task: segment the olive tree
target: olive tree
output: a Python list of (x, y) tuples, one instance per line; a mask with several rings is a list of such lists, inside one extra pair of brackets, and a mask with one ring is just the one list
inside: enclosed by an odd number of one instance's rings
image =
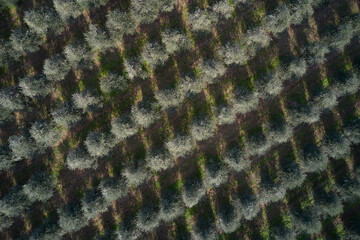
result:
[(261, 172), (261, 179), (260, 183), (259, 196), (260, 202), (266, 205), (270, 204), (268, 203), (276, 202), (285, 198), (286, 190), (281, 184), (275, 182), (274, 178), (267, 172)]
[(101, 189), (101, 192), (105, 199), (109, 203), (118, 199), (124, 197), (128, 194), (129, 190), (129, 187), (127, 182), (125, 178), (123, 177), (108, 177), (101, 180), (99, 188)]
[(0, 173), (2, 170), (6, 170), (10, 169), (13, 165), (13, 163), (11, 155), (10, 149), (8, 149), (8, 146), (3, 145), (1, 146), (0, 147)]
[(15, 187), (11, 189), (11, 191), (0, 200), (0, 214), (10, 218), (16, 217), (20, 215), (26, 211), (29, 208), (30, 204), (26, 196), (21, 190), (19, 187)]
[(37, 33), (41, 35), (45, 35), (49, 33), (52, 33), (57, 35), (61, 33), (64, 29), (64, 24), (56, 12), (52, 9), (48, 8), (43, 8), (45, 9), (31, 9), (27, 11), (25, 11), (24, 18), (23, 18), (26, 24)]
[[(152, 23), (157, 17), (159, 13), (159, 11), (157, 3), (158, 0), (132, 0), (131, 3), (131, 13), (139, 22), (147, 24)], [(148, 6), (146, 7), (143, 6)]]
[(68, 20), (72, 18), (76, 18), (80, 16), (82, 13), (80, 7), (76, 1), (77, 0), (53, 0), (53, 3), (56, 10), (60, 17), (64, 20)]
[(58, 127), (56, 123), (52, 121), (48, 121), (40, 120), (35, 122), (32, 126), (29, 131), (31, 135), (35, 140), (37, 145), (40, 149), (49, 147), (53, 147), (55, 145), (61, 140), (62, 136), (60, 127)]
[(125, 167), (122, 172), (122, 175), (126, 178), (129, 185), (135, 188), (146, 182), (150, 180), (152, 176), (150, 172), (146, 167), (146, 161), (142, 159), (137, 159), (133, 161), (135, 162), (130, 163), (129, 166)]
[(80, 229), (88, 224), (88, 220), (87, 222), (86, 219), (83, 215), (81, 208), (81, 206), (72, 202), (70, 202), (65, 206), (57, 209), (58, 214), (59, 216), (59, 220), (58, 222), (60, 227), (64, 233), (67, 233), (74, 232)]
[(19, 53), (16, 53), (12, 48), (12, 46), (11, 41), (8, 40), (0, 39), (0, 66), (6, 66), (10, 65), (13, 61), (19, 58)]
[(259, 156), (263, 155), (269, 148), (269, 143), (262, 130), (258, 129), (255, 129), (248, 133), (248, 134), (246, 137), (245, 146), (246, 146), (248, 150), (250, 155), (254, 155)]
[(267, 140), (271, 143), (283, 143), (289, 140), (291, 137), (293, 133), (292, 129), (282, 116), (276, 116), (278, 117), (273, 117), (269, 119), (269, 123), (265, 124), (265, 128)]
[(115, 46), (114, 45), (113, 43), (110, 39), (107, 33), (107, 32), (102, 29), (97, 27), (93, 24), (89, 24), (89, 31), (83, 35), (85, 38), (90, 47), (91, 47), (92, 51), (96, 52), (97, 51), (103, 53)]
[(174, 8), (174, 6), (177, 1), (178, 0), (157, 0), (158, 7), (159, 11), (164, 12), (171, 12)]
[(74, 126), (81, 120), (81, 116), (80, 112), (71, 105), (71, 103), (67, 103), (62, 106), (52, 111), (51, 114), (56, 124), (62, 126), (60, 127), (70, 128)]
[(208, 139), (214, 136), (216, 131), (216, 126), (215, 124), (209, 116), (199, 116), (195, 118), (194, 118), (190, 127), (190, 132), (193, 138), (197, 141), (203, 141)]
[(202, 60), (199, 65), (201, 73), (201, 80), (208, 84), (213, 84), (217, 82), (219, 78), (220, 78), (225, 74), (226, 70), (226, 68), (224, 64), (220, 61), (215, 59), (209, 59), (205, 60)]
[(31, 202), (40, 201), (44, 201), (42, 202), (49, 200), (53, 195), (55, 185), (51, 176), (44, 172), (38, 172), (33, 175), (25, 185), (23, 185), (23, 191), (27, 197), (30, 201)]
[(64, 50), (64, 54), (69, 64), (72, 68), (91, 68), (93, 65), (92, 59), (93, 57), (91, 50), (88, 45), (84, 42), (77, 41), (67, 45)]
[(259, 99), (256, 92), (253, 92), (243, 87), (235, 87), (232, 93), (231, 97), (230, 102), (234, 107), (236, 111), (242, 114), (244, 114), (254, 110), (258, 108)]
[(213, 109), (215, 117), (216, 124), (222, 126), (220, 125), (230, 124), (234, 123), (236, 119), (236, 113), (235, 109), (232, 105), (228, 104), (220, 104), (213, 107)]
[(251, 162), (246, 152), (240, 146), (236, 145), (231, 147), (224, 153), (223, 160), (230, 168), (237, 172), (239, 172), (250, 167), (251, 163)]
[(242, 213), (239, 210), (240, 206), (239, 201), (236, 197), (235, 199), (233, 199), (231, 203), (223, 203), (219, 204), (218, 212), (219, 224), (221, 229), (226, 233), (231, 233), (236, 231), (240, 226), (240, 221), (242, 217)]
[(148, 100), (144, 100), (144, 99), (140, 102), (139, 102), (131, 108), (131, 114), (133, 119), (136, 124), (144, 128), (147, 128), (160, 118), (160, 115), (156, 108), (156, 104), (155, 102), (151, 102)]
[(19, 1), (20, 0), (0, 0), (0, 12), (1, 12), (8, 8), (15, 7), (16, 5)]
[(184, 97), (181, 93), (176, 90), (178, 89), (162, 89), (155, 92), (155, 98), (163, 110), (165, 110), (173, 108), (180, 106), (180, 105), (184, 99)]
[(242, 194), (239, 199), (240, 201), (239, 207), (240, 206), (243, 213), (244, 218), (247, 220), (252, 220), (260, 211), (260, 203), (258, 198), (256, 194), (251, 190), (247, 188), (243, 194)]
[(234, 10), (234, 6), (229, 3), (230, 2), (226, 0), (222, 0), (212, 5), (211, 8), (212, 12), (217, 15), (216, 18), (218, 19), (221, 17), (226, 18), (224, 19), (228, 19), (231, 17), (232, 13)]
[(324, 136), (322, 142), (323, 143), (324, 153), (329, 157), (336, 159), (340, 159), (345, 157), (350, 154), (351, 150), (350, 147), (350, 143), (348, 139), (344, 138), (345, 137), (336, 130), (329, 130)]
[(20, 160), (26, 158), (32, 158), (36, 154), (38, 149), (37, 148), (35, 142), (30, 138), (25, 135), (16, 135), (9, 137), (8, 141), (9, 143), (9, 147), (12, 152), (12, 157), (13, 157), (15, 161)]
[(354, 119), (356, 120), (352, 120), (344, 121), (343, 128), (344, 133), (343, 134), (344, 138), (348, 139), (348, 141), (353, 142), (351, 143), (356, 144), (360, 143), (360, 119)]
[(90, 111), (94, 111), (102, 107), (102, 99), (93, 92), (94, 91), (89, 90), (85, 90), (78, 93), (74, 93), (72, 96), (72, 101), (75, 107), (83, 111), (83, 112)]
[(192, 239), (197, 240), (214, 240), (218, 239), (219, 236), (213, 219), (212, 218), (201, 215), (196, 219), (196, 222), (193, 228), (191, 233), (192, 235)]
[(184, 135), (178, 134), (174, 134), (176, 135), (172, 138), (167, 140), (165, 144), (171, 155), (175, 158), (185, 157), (186, 156), (192, 152), (195, 148), (194, 140), (193, 140), (191, 136)]
[(283, 84), (284, 80), (285, 80), (283, 71), (279, 70), (282, 69), (278, 67), (276, 70), (264, 76), (260, 76), (254, 83), (255, 90), (259, 97), (266, 99), (270, 97), (274, 97), (281, 93), (283, 89)]
[(95, 218), (98, 215), (106, 211), (108, 207), (108, 203), (103, 196), (100, 190), (96, 189), (87, 192), (83, 198), (81, 200), (81, 206), (84, 217), (88, 220)]
[(160, 219), (160, 210), (158, 206), (152, 200), (148, 200), (146, 201), (145, 201), (143, 206), (140, 210), (137, 215), (137, 225), (141, 230), (146, 232), (150, 231), (154, 229), (159, 225)]
[(96, 169), (98, 165), (97, 160), (97, 159), (93, 157), (88, 153), (84, 147), (80, 146), (70, 150), (68, 154), (66, 159), (66, 163), (69, 169), (74, 170), (78, 169), (82, 170), (83, 169)]
[(329, 216), (333, 217), (337, 216), (343, 212), (343, 205), (339, 196), (333, 191), (331, 191), (327, 192), (322, 189), (315, 191), (315, 211), (316, 209), (318, 215), (322, 215), (325, 217)]
[(292, 158), (288, 157), (284, 157), (284, 158), (280, 160), (280, 170), (279, 175), (282, 187), (291, 190), (302, 185), (304, 181), (306, 176), (299, 166)]
[(190, 208), (194, 206), (204, 197), (206, 193), (206, 189), (201, 178), (198, 176), (192, 175), (190, 176), (189, 176), (185, 179), (182, 191), (182, 198), (186, 206)]
[(135, 31), (138, 24), (136, 20), (131, 14), (122, 12), (118, 9), (115, 9), (108, 12), (107, 17), (106, 26), (111, 36), (114, 40), (122, 40), (123, 35), (126, 34), (133, 34)]
[(120, 75), (116, 73), (110, 73), (102, 79), (100, 83), (100, 88), (103, 92), (108, 93), (110, 93), (116, 91), (125, 91), (128, 85), (127, 79)]
[(302, 170), (306, 173), (316, 172), (320, 172), (326, 169), (329, 161), (328, 162), (328, 157), (324, 154), (324, 150), (323, 147), (319, 147), (313, 144), (310, 143), (305, 145), (298, 151), (298, 154), (299, 158), (302, 163)]
[(167, 222), (172, 221), (178, 217), (183, 215), (185, 211), (185, 207), (183, 201), (181, 200), (181, 196), (177, 191), (173, 190), (165, 190), (165, 191), (161, 193), (160, 204), (160, 217), (163, 221)]
[(85, 9), (94, 9), (98, 8), (107, 4), (109, 0), (76, 0), (76, 1), (79, 5), (81, 7)]
[(35, 52), (39, 50), (42, 43), (42, 38), (35, 31), (28, 29), (21, 28), (17, 28), (12, 31), (12, 32), (9, 39), (15, 55), (22, 55), (25, 53), (27, 54)]
[(310, 235), (313, 235), (318, 233), (321, 231), (322, 225), (316, 213), (313, 209), (310, 209), (309, 207), (303, 210), (298, 209), (292, 210), (291, 217), (293, 221), (293, 224), (298, 232), (304, 232)]
[(222, 162), (219, 162), (213, 159), (211, 159), (205, 164), (204, 179), (204, 183), (207, 188), (210, 189), (218, 187), (228, 181), (229, 172)]
[(48, 59), (45, 60), (43, 68), (43, 72), (49, 81), (50, 80), (56, 82), (64, 80), (66, 76), (69, 72), (71, 69), (71, 65), (70, 67), (69, 63), (65, 57), (61, 54), (57, 54), (52, 57)]
[(102, 132), (96, 131), (98, 132), (90, 132), (87, 137), (84, 143), (87, 148), (87, 149), (91, 156), (96, 157), (103, 157), (108, 155), (115, 145), (116, 144), (115, 137), (110, 133)]
[(164, 148), (160, 148), (154, 150), (149, 153), (146, 159), (147, 163), (147, 166), (152, 170), (156, 172), (160, 172), (172, 167), (173, 165), (174, 167), (174, 161), (168, 150)]
[(19, 80), (19, 86), (23, 94), (28, 97), (35, 99), (44, 97), (52, 92), (54, 87), (54, 82), (48, 80), (44, 75), (40, 74), (33, 76), (28, 75), (20, 79)]
[(270, 31), (275, 34), (279, 34), (280, 33), (290, 25), (290, 22), (291, 18), (289, 18), (290, 14), (290, 10), (284, 3), (277, 8), (275, 10), (273, 14), (265, 16), (264, 21), (264, 28), (268, 31)]
[(233, 64), (244, 64), (248, 61), (250, 57), (246, 51), (240, 44), (236, 43), (227, 43), (226, 45), (221, 47), (218, 51), (219, 56), (220, 56), (224, 63), (228, 65)]
[(180, 81), (177, 89), (179, 93), (180, 94), (186, 97), (189, 97), (199, 93), (202, 92), (205, 87), (205, 82), (200, 79), (196, 76), (190, 73), (191, 74), (186, 74), (180, 78)]
[(158, 43), (157, 42), (153, 43), (147, 42), (141, 54), (142, 60), (148, 64), (150, 68), (155, 68), (161, 66), (166, 62), (169, 57), (169, 56), (164, 47)]
[[(6, 230), (4, 229), (8, 228), (14, 224), (14, 220), (9, 217), (3, 216), (5, 215), (0, 215), (0, 230)], [(1, 7), (1, 1), (0, 4), (0, 13), (2, 9), (1, 10), (2, 5)]]
[(124, 60), (124, 65), (127, 75), (127, 77), (132, 80), (137, 79), (143, 79), (147, 78), (149, 74), (148, 73), (146, 70), (144, 70), (143, 66), (139, 57), (132, 57)]
[(188, 21), (191, 26), (191, 29), (195, 32), (204, 32), (206, 33), (211, 32), (212, 28), (212, 24), (217, 20), (214, 17), (206, 13), (206, 11), (198, 8), (193, 12), (188, 14)]
[(134, 122), (131, 118), (131, 117), (127, 112), (119, 117), (112, 120), (111, 123), (111, 131), (114, 136), (120, 141), (124, 140), (129, 137), (137, 133), (138, 129), (138, 128)]
[(0, 106), (10, 111), (18, 110), (22, 110), (25, 106), (24, 105), (24, 100), (23, 98), (16, 88), (10, 87), (6, 88), (2, 88), (0, 91)]
[(161, 33), (162, 41), (164, 43), (167, 53), (172, 54), (177, 53), (181, 51), (188, 50), (191, 48), (191, 41), (187, 36), (185, 33), (181, 33), (181, 32), (175, 29), (166, 29), (165, 31)]

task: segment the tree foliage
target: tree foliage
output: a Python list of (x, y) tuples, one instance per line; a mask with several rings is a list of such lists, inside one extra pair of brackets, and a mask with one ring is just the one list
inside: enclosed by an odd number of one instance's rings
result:
[(66, 163), (69, 169), (73, 170), (80, 169), (90, 169), (88, 168), (96, 169), (98, 165), (97, 160), (97, 159), (93, 157), (88, 153), (84, 147), (76, 147), (78, 148), (71, 149), (68, 154), (66, 159)]
[(193, 138), (197, 141), (202, 141), (210, 138), (214, 136), (216, 131), (216, 126), (214, 122), (207, 116), (201, 116), (194, 119), (193, 120), (190, 129), (191, 134)]
[(125, 34), (133, 34), (135, 31), (138, 24), (136, 20), (131, 14), (122, 12), (118, 9), (115, 9), (108, 12), (107, 17), (106, 26), (111, 36), (114, 40), (122, 40), (122, 36)]
[(9, 39), (11, 43), (11, 45), (15, 52), (14, 51), (15, 56), (17, 55), (21, 55), (25, 53), (27, 54), (35, 52), (39, 50), (42, 43), (42, 39), (41, 38), (35, 31), (27, 29), (21, 28), (17, 28), (13, 30)]
[(56, 10), (60, 17), (64, 20), (68, 20), (72, 18), (76, 18), (82, 14), (80, 7), (76, 1), (77, 0), (53, 0), (53, 3)]
[(166, 52), (164, 47), (158, 43), (157, 42), (153, 43), (147, 42), (141, 54), (142, 60), (146, 62), (149, 66), (151, 68), (156, 68), (162, 65), (166, 62), (169, 57), (168, 53)]
[(140, 126), (140, 127), (147, 128), (157, 120), (160, 118), (160, 114), (158, 112), (156, 108), (156, 104), (155, 103), (148, 100), (143, 99), (141, 102), (139, 102), (131, 108), (131, 114), (133, 119), (136, 124)]
[(221, 125), (230, 124), (234, 123), (236, 119), (236, 112), (234, 107), (230, 104), (219, 104), (214, 107), (214, 112), (215, 118), (217, 125)]
[(239, 211), (240, 209), (239, 201), (238, 199), (234, 199), (233, 198), (232, 203), (225, 203), (219, 204), (218, 212), (219, 222), (220, 228), (226, 233), (231, 233), (236, 231), (240, 226), (240, 220), (242, 216), (241, 212)]
[(221, 58), (224, 62), (224, 63), (228, 65), (233, 64), (245, 64), (249, 59), (249, 57), (247, 53), (243, 47), (239, 44), (235, 43), (227, 43), (226, 45), (221, 47), (218, 51), (218, 53)]
[(31, 9), (27, 11), (25, 11), (24, 18), (23, 18), (26, 24), (37, 33), (41, 35), (45, 35), (49, 33), (58, 34), (62, 32), (64, 28), (64, 24), (56, 12), (52, 9), (48, 8), (43, 8), (45, 9)]
[(182, 198), (186, 206), (190, 208), (196, 205), (206, 193), (206, 189), (204, 186), (202, 179), (198, 176), (189, 176), (185, 179), (182, 194)]
[(321, 231), (322, 225), (315, 211), (309, 208), (307, 208), (303, 210), (297, 209), (292, 211), (291, 218), (292, 216), (293, 223), (297, 231), (302, 232), (304, 232), (310, 235), (313, 235), (318, 233)]
[(126, 179), (123, 177), (109, 177), (102, 179), (100, 183), (100, 187), (102, 194), (107, 202), (111, 202), (123, 197), (124, 197), (128, 194), (129, 190), (129, 188)]
[(132, 120), (130, 115), (128, 114), (124, 114), (119, 117), (112, 120), (111, 123), (111, 131), (114, 136), (120, 141), (124, 140), (129, 137), (137, 133), (138, 129), (136, 125)]
[(127, 77), (132, 80), (137, 79), (144, 79), (148, 77), (148, 72), (144, 70), (143, 66), (141, 62), (140, 58), (136, 57), (132, 57), (127, 59), (124, 61), (124, 66), (127, 73)]
[(177, 191), (173, 190), (165, 190), (165, 191), (161, 193), (160, 206), (160, 217), (163, 221), (167, 222), (171, 221), (184, 214), (185, 210), (185, 207), (183, 202), (182, 202), (180, 194)]
[(72, 100), (75, 107), (82, 110), (84, 112), (89, 111), (93, 111), (97, 109), (102, 107), (102, 99), (93, 92), (94, 91), (89, 90), (85, 90), (80, 92), (72, 94)]
[(93, 9), (98, 8), (102, 6), (104, 6), (110, 1), (108, 0), (76, 0), (80, 7), (84, 8), (85, 9)]
[(146, 168), (146, 164), (145, 160), (141, 159), (136, 159), (125, 168), (123, 169), (122, 174), (126, 178), (129, 185), (135, 187), (135, 188), (148, 181), (149, 181), (152, 176), (148, 169)]
[(78, 230), (87, 225), (88, 221), (86, 221), (86, 219), (83, 215), (80, 205), (70, 202), (65, 206), (61, 208), (58, 209), (59, 221), (59, 225), (62, 230), (66, 233), (73, 232)]
[(70, 66), (74, 68), (91, 68), (93, 65), (92, 61), (92, 57), (93, 57), (90, 49), (88, 45), (84, 42), (77, 41), (67, 45), (64, 50), (64, 54), (69, 63)]
[(164, 148), (154, 149), (151, 153), (149, 153), (146, 159), (147, 161), (147, 166), (152, 170), (156, 172), (160, 172), (167, 169), (172, 167), (174, 165), (174, 161), (168, 150)]
[(222, 162), (213, 159), (209, 159), (205, 166), (204, 176), (204, 180), (203, 180), (205, 185), (208, 189), (212, 189), (218, 187), (223, 184), (228, 180), (229, 172)]
[(162, 89), (155, 92), (155, 98), (163, 110), (165, 110), (177, 107), (181, 104), (184, 98), (184, 96), (176, 89)]
[(217, 19), (214, 19), (214, 17), (206, 13), (206, 11), (198, 8), (193, 12), (188, 14), (188, 21), (191, 26), (192, 30), (195, 32), (200, 32), (206, 33), (211, 32), (213, 22)]
[(193, 139), (189, 136), (177, 134), (175, 134), (174, 138), (167, 140), (166, 145), (166, 146), (170, 153), (174, 158), (178, 158), (187, 156), (189, 154), (194, 150), (195, 146)]
[(243, 149), (239, 146), (232, 146), (226, 151), (223, 157), (223, 161), (232, 169), (238, 172), (239, 172), (250, 167), (251, 162), (250, 162), (249, 158)]
[(90, 132), (87, 137), (84, 143), (87, 148), (87, 149), (91, 156), (96, 157), (102, 157), (107, 156), (115, 145), (116, 143), (115, 138), (112, 134), (103, 132), (96, 131), (98, 132)]
[(214, 59), (207, 59), (201, 61), (199, 66), (201, 71), (201, 80), (208, 84), (213, 84), (217, 82), (219, 78), (220, 78), (225, 74), (226, 70), (226, 68), (222, 62), (218, 60)]
[(66, 76), (69, 72), (71, 68), (68, 61), (65, 58), (62, 54), (56, 54), (56, 55), (50, 58), (45, 60), (43, 70), (43, 72), (47, 78), (47, 79), (55, 82), (64, 80)]
[(40, 74), (33, 76), (28, 75), (20, 79), (19, 80), (19, 87), (20, 87), (23, 94), (28, 97), (35, 99), (44, 97), (52, 92), (54, 87), (54, 83), (53, 82), (48, 80), (44, 75)]
[(324, 153), (324, 152), (323, 148), (310, 143), (303, 146), (300, 150), (298, 154), (300, 159), (303, 164), (302, 165), (302, 170), (305, 172), (318, 172), (322, 171), (326, 169), (328, 164), (328, 158)]
[[(157, 1), (159, 0), (132, 0), (131, 3), (131, 13), (139, 22), (147, 24), (152, 23), (157, 17), (159, 13), (159, 8), (158, 10)], [(148, 7), (143, 7), (146, 6)]]
[(179, 85), (178, 88), (179, 94), (184, 96), (186, 97), (190, 97), (201, 92), (202, 92), (205, 87), (205, 82), (201, 81), (198, 77), (191, 73), (187, 74), (184, 74), (180, 79)]
[(101, 191), (97, 189), (95, 189), (87, 192), (83, 198), (81, 200), (81, 206), (84, 217), (88, 220), (95, 218), (98, 215), (106, 211), (108, 207), (108, 203), (107, 202), (101, 193)]
[(15, 135), (10, 137), (9, 137), (8, 141), (9, 143), (9, 147), (12, 152), (12, 157), (16, 160), (20, 160), (26, 158), (30, 158), (36, 155), (37, 149), (36, 145), (32, 139), (24, 135)]
[(191, 41), (187, 36), (187, 35), (175, 29), (166, 29), (165, 31), (161, 33), (162, 41), (164, 43), (167, 53), (172, 54), (177, 53), (181, 51), (188, 50), (191, 48)]
[(146, 232), (150, 231), (154, 229), (159, 225), (160, 215), (160, 210), (158, 206), (151, 200), (147, 200), (144, 204), (140, 211), (138, 212), (137, 219), (137, 226), (142, 230)]
[(53, 196), (54, 188), (54, 183), (52, 177), (47, 174), (48, 173), (42, 172), (37, 172), (29, 179), (28, 183), (23, 186), (23, 191), (27, 197), (30, 201), (30, 202), (39, 201), (43, 201), (43, 202), (48, 200)]
[(116, 73), (110, 73), (100, 81), (100, 88), (103, 92), (108, 93), (110, 93), (116, 91), (123, 91), (127, 89), (128, 83), (126, 79), (122, 76)]
[(9, 218), (16, 217), (25, 212), (28, 208), (30, 204), (26, 196), (21, 190), (20, 188), (16, 187), (12, 189), (11, 190), (11, 191), (0, 200), (0, 213)]
[(243, 87), (235, 87), (233, 91), (230, 101), (233, 105), (236, 111), (243, 114), (254, 110), (258, 108), (259, 99), (257, 96), (257, 94)]
[(40, 120), (35, 122), (32, 126), (29, 131), (31, 135), (35, 140), (38, 147), (41, 148), (53, 147), (55, 145), (60, 141), (62, 136), (60, 127), (59, 129), (55, 122), (49, 121), (44, 121)]
[(0, 106), (11, 111), (18, 110), (22, 110), (24, 107), (24, 100), (23, 98), (16, 88), (9, 87), (7, 88), (2, 88), (0, 91)]
[(83, 35), (85, 38), (90, 47), (91, 47), (92, 51), (96, 52), (97, 51), (103, 53), (105, 52), (114, 46), (113, 42), (110, 39), (106, 31), (102, 29), (97, 27), (93, 24), (89, 24), (89, 31)]
[(80, 112), (71, 105), (71, 103), (67, 103), (62, 106), (52, 111), (51, 114), (55, 122), (59, 125), (66, 128), (70, 128), (72, 127), (81, 120), (81, 116)]

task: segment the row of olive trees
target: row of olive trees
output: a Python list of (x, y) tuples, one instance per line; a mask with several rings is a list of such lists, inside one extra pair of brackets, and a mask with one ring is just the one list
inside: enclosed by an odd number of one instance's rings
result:
[[(135, 225), (138, 229), (119, 228), (117, 233), (121, 236), (133, 233), (132, 231), (136, 231), (137, 233), (151, 231), (159, 225), (161, 220), (166, 221), (170, 221), (183, 214), (185, 206), (190, 207), (194, 206), (205, 196), (206, 188), (215, 188), (227, 182), (227, 170), (221, 162), (217, 162), (213, 160), (209, 160), (205, 166), (205, 175), (203, 179), (195, 175), (186, 179), (180, 194), (176, 193), (163, 194), (159, 204), (152, 202), (143, 206), (140, 210), (135, 220)], [(280, 160), (280, 169), (278, 173), (281, 182), (276, 184), (268, 177), (262, 177), (259, 196), (250, 190), (244, 192), (244, 194), (234, 200), (231, 206), (219, 208), (220, 226), (223, 231), (229, 233), (236, 230), (242, 218), (250, 220), (257, 216), (260, 209), (260, 203), (266, 204), (282, 199), (285, 195), (286, 189), (292, 189), (301, 186), (305, 179), (305, 176), (301, 168), (292, 158), (285, 158)], [(59, 224), (62, 230), (62, 234), (69, 232), (75, 231), (86, 225), (87, 220), (91, 219), (106, 210), (109, 203), (117, 199), (125, 196), (129, 190), (129, 186), (136, 186), (136, 182), (128, 178), (129, 174), (134, 174), (134, 171), (119, 178), (107, 178), (102, 181), (98, 190), (93, 190), (87, 194), (81, 201), (80, 206), (75, 207), (73, 206), (59, 209)], [(356, 171), (354, 178), (350, 178), (339, 183), (336, 187), (336, 194), (330, 191), (315, 196), (315, 204), (311, 209), (311, 213), (307, 210), (293, 211), (291, 217), (296, 224), (295, 233), (305, 232), (309, 234), (316, 234), (321, 226), (317, 221), (322, 214), (332, 215), (342, 212), (342, 205), (339, 197), (345, 201), (352, 201), (360, 196), (360, 171)], [(359, 125), (356, 120), (355, 122), (350, 122), (345, 126), (346, 132), (353, 131), (360, 131)], [(233, 147), (232, 154), (228, 153), (225, 157), (235, 159), (239, 156), (242, 156), (241, 151)], [(145, 168), (147, 163), (143, 162), (136, 165), (138, 169)], [(313, 225), (309, 228), (307, 221), (313, 221)], [(231, 162), (234, 160), (225, 160), (225, 163)], [(154, 154), (149, 157), (153, 158)]]
[(9, 193), (0, 199), (0, 230), (10, 227), (13, 223), (13, 218), (17, 217), (26, 212), (33, 203), (37, 201), (45, 202), (49, 200), (53, 195), (54, 191), (54, 182), (53, 178), (44, 172), (36, 172), (28, 181), (25, 185), (21, 186), (17, 186), (12, 189)]
[(274, 13), (265, 16), (261, 25), (253, 29), (248, 30), (240, 40), (239, 42), (229, 42), (218, 50), (218, 53), (226, 65), (235, 64), (244, 64), (249, 60), (254, 57), (259, 50), (268, 46), (272, 40), (268, 33), (270, 32), (275, 35), (279, 34), (285, 30), (291, 25), (295, 25), (299, 24), (313, 13), (314, 8), (320, 4), (318, 0), (311, 0), (309, 1), (302, 1), (296, 4), (283, 4), (275, 9)]

